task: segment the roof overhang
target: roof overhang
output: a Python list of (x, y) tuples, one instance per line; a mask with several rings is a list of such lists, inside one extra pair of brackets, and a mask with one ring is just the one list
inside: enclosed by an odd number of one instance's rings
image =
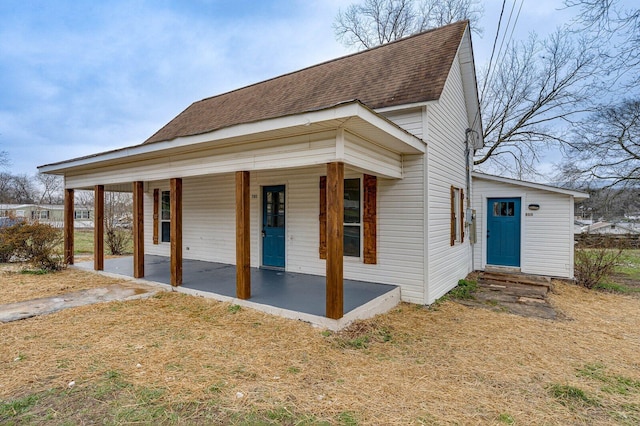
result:
[(244, 143), (282, 139), (340, 129), (355, 135), (371, 144), (397, 154), (420, 154), (426, 151), (426, 143), (375, 112), (358, 101), (354, 100), (326, 108), (264, 120), (236, 125), (202, 134), (177, 138), (173, 140), (138, 145), (45, 165), (37, 167), (41, 173), (64, 175), (70, 172), (76, 173), (101, 167), (125, 166), (135, 162), (201, 151), (208, 151)]
[(472, 177), (476, 179), (481, 179), (496, 182), (536, 189), (544, 191), (573, 196), (576, 201), (587, 199), (590, 198), (588, 194), (583, 192), (566, 189), (548, 185), (531, 182), (508, 178), (476, 172), (472, 172)]

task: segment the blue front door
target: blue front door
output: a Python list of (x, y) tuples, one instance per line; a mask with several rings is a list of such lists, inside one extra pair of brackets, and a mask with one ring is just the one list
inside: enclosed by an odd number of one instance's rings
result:
[(520, 262), (521, 218), (520, 214), (521, 208), (521, 202), (520, 198), (488, 198), (487, 225), (487, 264), (492, 265), (520, 267)]
[(273, 186), (263, 187), (262, 253), (262, 266), (277, 268), (285, 268), (285, 185), (279, 186)]

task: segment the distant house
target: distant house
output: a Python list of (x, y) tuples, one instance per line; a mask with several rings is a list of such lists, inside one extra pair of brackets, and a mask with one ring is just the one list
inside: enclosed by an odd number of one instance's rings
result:
[(633, 234), (640, 234), (640, 227), (632, 223), (623, 223), (601, 222), (597, 222), (592, 224), (583, 226), (581, 228), (581, 233), (598, 234), (608, 234), (612, 235)]
[[(458, 284), (471, 270), (494, 266), (569, 278), (573, 277), (573, 205), (576, 198), (587, 198), (582, 193), (480, 174), (471, 175), (472, 153), (483, 146), (476, 77), (468, 22), (459, 22), (196, 102), (140, 145), (41, 166), (40, 171), (64, 176), (69, 224), (75, 189), (94, 189), (96, 216), (101, 216), (104, 191), (133, 191), (134, 277), (144, 277), (144, 254), (170, 257), (172, 285), (182, 285), (183, 258), (235, 265), (236, 296), (240, 299), (251, 299), (251, 268), (267, 268), (326, 277), (326, 317), (342, 318), (343, 279), (398, 285), (403, 301), (430, 305)], [(95, 270), (104, 268), (102, 251), (95, 255)], [(71, 233), (66, 245), (68, 262), (73, 262)], [(97, 221), (97, 242), (102, 237)]]
[[(11, 217), (33, 221), (37, 221), (41, 223), (46, 223), (56, 227), (62, 228), (64, 224), (64, 205), (36, 204), (0, 204), (0, 217)], [(79, 206), (75, 206), (74, 211), (74, 228), (93, 228), (92, 215), (93, 207)]]

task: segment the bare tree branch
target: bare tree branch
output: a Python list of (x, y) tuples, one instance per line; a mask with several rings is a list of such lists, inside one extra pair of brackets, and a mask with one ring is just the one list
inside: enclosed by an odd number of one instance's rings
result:
[(626, 185), (637, 185), (640, 181), (640, 99), (622, 101), (616, 105), (604, 108), (600, 111), (588, 117), (582, 126), (575, 129), (572, 135), (571, 147), (568, 153), (570, 157), (562, 165), (562, 178), (588, 182), (594, 179), (603, 180), (607, 186)]
[(364, 0), (360, 3), (353, 3), (344, 11), (339, 11), (334, 22), (333, 26), (336, 37), (345, 46), (359, 49), (368, 49), (422, 31), (466, 19), (471, 20), (473, 31), (482, 32), (476, 24), (484, 13), (479, 0)]
[(573, 33), (565, 29), (559, 29), (542, 42), (534, 34), (525, 42), (514, 44), (507, 50), (504, 59), (497, 67), (487, 87), (485, 95), (481, 100), (484, 130), (485, 148), (476, 153), (475, 165), (481, 165), (488, 162), (495, 163), (493, 158), (504, 150), (514, 151), (514, 146), (521, 146), (515, 152), (518, 158), (510, 167), (501, 159), (499, 167), (513, 174), (522, 175), (525, 170), (531, 172), (539, 159), (538, 152), (551, 146), (565, 144), (567, 131), (564, 126), (577, 123), (581, 115), (593, 110), (592, 100), (598, 89), (599, 58), (591, 52), (589, 44), (578, 41)]

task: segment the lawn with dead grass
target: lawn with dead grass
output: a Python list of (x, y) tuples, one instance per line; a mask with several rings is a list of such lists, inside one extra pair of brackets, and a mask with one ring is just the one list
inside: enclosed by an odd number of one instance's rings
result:
[(118, 280), (93, 273), (74, 270), (64, 270), (57, 273), (44, 273), (38, 270), (32, 270), (25, 264), (0, 264), (0, 304), (6, 304), (38, 298), (57, 296), (74, 291), (92, 288), (104, 287), (111, 284), (126, 282), (123, 280)]
[[(0, 423), (37, 424), (133, 423), (148, 424), (430, 424), (638, 424), (640, 420), (640, 298), (601, 293), (559, 283), (550, 300), (566, 319), (559, 321), (540, 320), (466, 307), (449, 300), (429, 309), (404, 303), (389, 313), (354, 325), (341, 333), (332, 333), (295, 321), (283, 319), (233, 305), (175, 293), (162, 293), (150, 299), (85, 306), (0, 326)], [(9, 273), (2, 276), (3, 291), (16, 285), (42, 287), (43, 283), (107, 279), (73, 270), (34, 278)]]

